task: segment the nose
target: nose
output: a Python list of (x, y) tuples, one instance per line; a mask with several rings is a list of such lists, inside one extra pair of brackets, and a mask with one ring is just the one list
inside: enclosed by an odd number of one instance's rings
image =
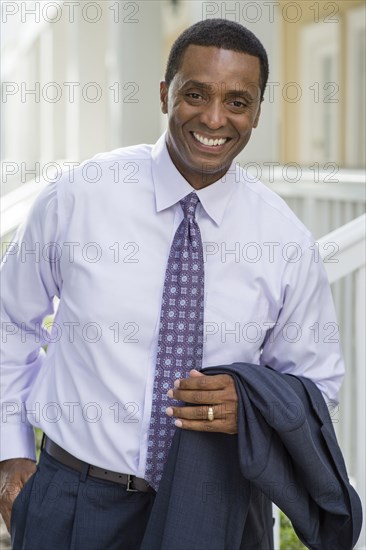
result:
[(220, 99), (213, 99), (206, 104), (203, 111), (201, 115), (201, 122), (206, 125), (209, 129), (215, 130), (225, 126), (226, 122), (226, 115), (225, 108)]

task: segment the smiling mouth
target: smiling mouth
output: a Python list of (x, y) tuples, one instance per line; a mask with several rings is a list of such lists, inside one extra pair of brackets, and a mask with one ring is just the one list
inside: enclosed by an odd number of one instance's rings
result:
[(201, 144), (207, 147), (216, 148), (214, 147), (219, 147), (225, 144), (230, 138), (218, 138), (214, 139), (210, 138), (210, 139), (205, 137), (200, 134), (195, 132), (191, 132), (196, 141), (197, 141)]

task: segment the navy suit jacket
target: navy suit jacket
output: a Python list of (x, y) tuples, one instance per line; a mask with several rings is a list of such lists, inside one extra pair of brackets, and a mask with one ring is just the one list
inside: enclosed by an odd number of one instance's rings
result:
[(238, 396), (238, 436), (177, 429), (141, 548), (147, 550), (273, 550), (271, 501), (275, 502), (290, 519), (299, 538), (311, 550), (351, 550), (357, 541), (361, 529), (362, 513), (360, 499), (349, 482), (345, 466), (325, 401), (316, 386), (307, 379), (279, 373), (270, 368), (243, 363), (204, 369), (205, 374), (230, 374), (234, 379)]

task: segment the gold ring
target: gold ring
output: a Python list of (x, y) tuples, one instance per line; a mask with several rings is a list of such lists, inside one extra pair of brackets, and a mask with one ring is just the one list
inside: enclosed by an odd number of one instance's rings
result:
[(209, 405), (207, 415), (208, 421), (212, 422), (214, 419), (214, 413), (213, 408), (214, 407), (210, 406)]

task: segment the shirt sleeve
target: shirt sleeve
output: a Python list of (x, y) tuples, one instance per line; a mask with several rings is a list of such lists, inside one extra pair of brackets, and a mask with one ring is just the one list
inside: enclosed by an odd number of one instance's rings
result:
[(59, 223), (56, 182), (46, 185), (36, 200), (25, 222), (19, 229), (11, 243), (4, 243), (5, 251), (2, 261), (1, 270), (2, 299), (1, 304), (1, 330), (2, 334), (0, 391), (1, 417), (0, 460), (19, 457), (35, 459), (35, 448), (33, 428), (28, 421), (25, 406), (26, 399), (41, 367), (46, 353), (42, 347), (45, 343), (44, 332), (42, 322), (46, 316), (54, 312), (53, 298), (60, 295), (61, 281), (60, 268), (57, 254)]
[(287, 373), (305, 377), (311, 379), (321, 391), (326, 401), (338, 401), (338, 394), (344, 375), (344, 364), (339, 342), (339, 329), (336, 318), (331, 291), (324, 266), (314, 243), (310, 242), (301, 248), (301, 257), (289, 258), (285, 268), (284, 281), (282, 291), (282, 306), (277, 319), (273, 322), (273, 326), (267, 334), (261, 356), (261, 364), (270, 366), (283, 373)]

